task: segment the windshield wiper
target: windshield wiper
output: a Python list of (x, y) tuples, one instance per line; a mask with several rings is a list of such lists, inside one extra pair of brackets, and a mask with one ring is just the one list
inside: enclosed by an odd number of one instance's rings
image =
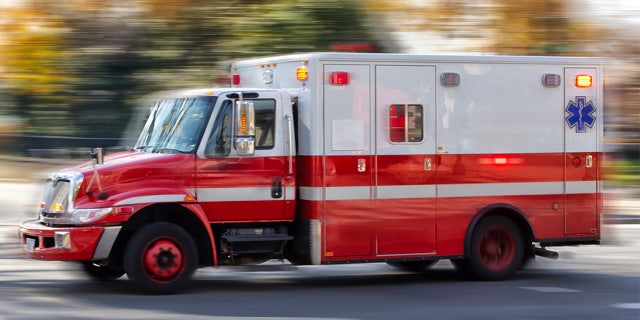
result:
[(176, 149), (170, 148), (168, 148), (164, 147), (166, 148), (161, 148), (156, 151), (156, 152), (161, 153), (178, 153), (185, 154), (192, 153), (189, 151), (184, 151)]
[(139, 146), (132, 148), (132, 150), (145, 150), (152, 147), (153, 146)]

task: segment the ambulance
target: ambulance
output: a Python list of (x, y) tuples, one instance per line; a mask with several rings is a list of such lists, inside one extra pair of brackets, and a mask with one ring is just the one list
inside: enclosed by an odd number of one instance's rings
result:
[(55, 173), (47, 180), (38, 218), (19, 225), (19, 235), (25, 255), (35, 259), (79, 262), (90, 276), (99, 280), (118, 279), (125, 274), (145, 293), (175, 293), (186, 287), (198, 267), (258, 264), (277, 258), (297, 266), (375, 262), (410, 271), (424, 271), (443, 258), (449, 260), (461, 275), (483, 280), (502, 280), (513, 276), (534, 255), (558, 258), (548, 247), (599, 244), (601, 238), (603, 133), (603, 61), (595, 58), (502, 56), (470, 56), (346, 53), (306, 53), (237, 61), (230, 67), (230, 86), (165, 92), (154, 103), (136, 145), (129, 151), (103, 156), (101, 149), (95, 149), (90, 162)]

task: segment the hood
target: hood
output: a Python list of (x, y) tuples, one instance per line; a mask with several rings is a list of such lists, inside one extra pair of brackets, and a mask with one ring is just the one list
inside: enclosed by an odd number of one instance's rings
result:
[[(80, 173), (84, 176), (76, 201), (77, 208), (85, 205), (90, 207), (110, 205), (136, 194), (144, 194), (146, 190), (155, 190), (161, 193), (161, 189), (178, 193), (191, 193), (195, 185), (194, 172), (195, 154), (173, 154), (151, 153), (128, 151), (106, 156), (104, 160), (104, 164), (96, 166), (99, 178), (90, 183), (94, 175), (94, 170), (91, 162), (87, 162), (72, 169), (72, 171)], [(99, 193), (107, 194), (106, 199), (98, 198)]]

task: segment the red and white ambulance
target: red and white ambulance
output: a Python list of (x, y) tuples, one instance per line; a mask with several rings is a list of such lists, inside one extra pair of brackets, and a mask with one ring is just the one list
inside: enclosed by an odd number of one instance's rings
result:
[(113, 280), (125, 274), (146, 292), (173, 293), (186, 285), (197, 267), (262, 263), (271, 259), (285, 259), (296, 265), (371, 262), (385, 262), (402, 269), (424, 270), (440, 259), (449, 259), (461, 273), (489, 281), (511, 277), (533, 255), (557, 256), (545, 247), (600, 243), (600, 214), (602, 207), (603, 64), (599, 59), (554, 57), (455, 56), (347, 53), (308, 53), (240, 61), (232, 65), (231, 87), (187, 90), (166, 93), (155, 102), (134, 150), (106, 156), (96, 153), (92, 162), (54, 174), (48, 181), (38, 219), (20, 224), (19, 231), (25, 254), (34, 259), (79, 261), (93, 278)]

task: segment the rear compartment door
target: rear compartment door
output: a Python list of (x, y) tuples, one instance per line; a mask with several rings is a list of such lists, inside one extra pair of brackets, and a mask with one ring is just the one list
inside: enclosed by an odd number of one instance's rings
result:
[(399, 65), (377, 65), (375, 71), (376, 141), (376, 167), (375, 206), (371, 213), (375, 215), (375, 240), (376, 256), (385, 257), (434, 254), (436, 250), (435, 171), (436, 173), (435, 118), (435, 66)]
[[(565, 218), (565, 234), (594, 234), (598, 232), (597, 200), (598, 185), (597, 180), (600, 157), (598, 150), (600, 126), (602, 114), (601, 97), (597, 96), (599, 82), (596, 68), (565, 68), (565, 127), (565, 191), (566, 195)], [(578, 86), (576, 81), (579, 76), (591, 76), (592, 81), (591, 85)]]
[(371, 66), (367, 64), (326, 64), (324, 68), (323, 104), (324, 112), (324, 237), (324, 258), (355, 258), (372, 255), (372, 231), (371, 227), (372, 213), (372, 188), (373, 182), (372, 135), (371, 126), (373, 119), (371, 100), (370, 80)]

